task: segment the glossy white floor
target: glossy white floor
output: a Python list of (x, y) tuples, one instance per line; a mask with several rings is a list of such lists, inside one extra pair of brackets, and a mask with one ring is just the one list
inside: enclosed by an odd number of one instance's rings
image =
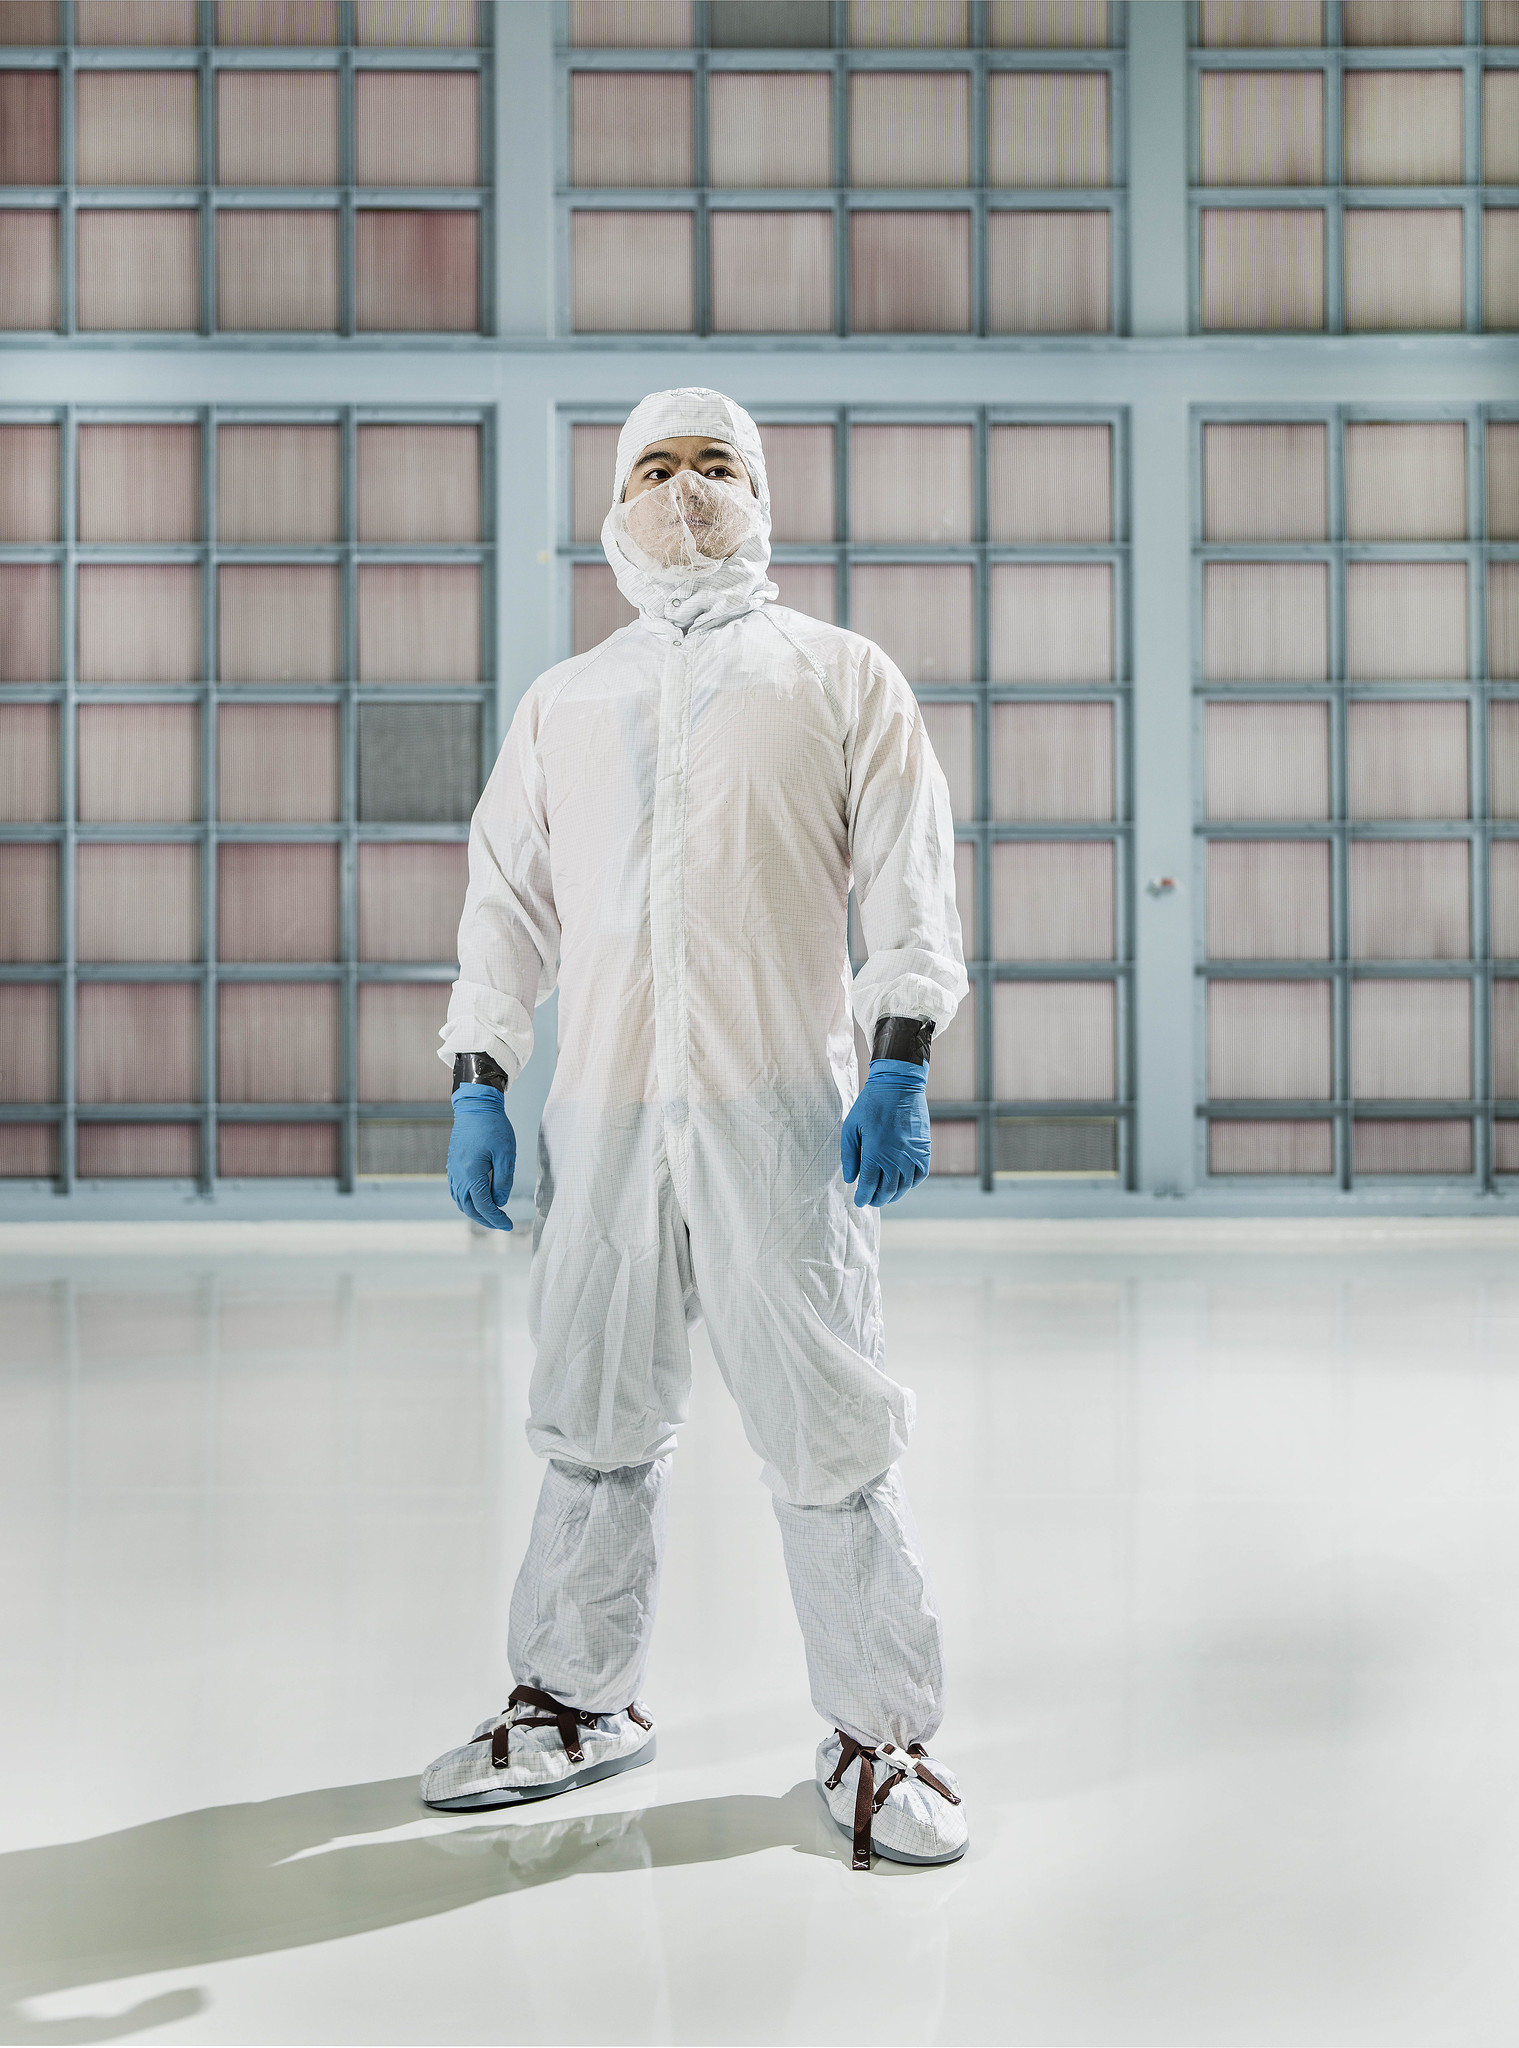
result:
[(505, 1698), (504, 1607), (538, 1480), (522, 1439), (526, 1254), (440, 1225), (270, 1231), (258, 1225), (0, 1232), (0, 2041), (950, 2043), (1508, 2045), (1519, 2035), (1519, 1242), (1510, 1226), (1039, 1226), (912, 1224), (887, 1229), (888, 1318), (895, 1369), (920, 1393), (921, 1427), (907, 1471), (951, 1627), (954, 1695), (941, 1746), (968, 1789), (972, 1852), (951, 1870), (853, 1873), (809, 1783), (815, 1726), (769, 1506), (703, 1343), (679, 1479), (651, 1697), (662, 1729), (656, 1766), (502, 1821), (424, 1815), (413, 1774)]

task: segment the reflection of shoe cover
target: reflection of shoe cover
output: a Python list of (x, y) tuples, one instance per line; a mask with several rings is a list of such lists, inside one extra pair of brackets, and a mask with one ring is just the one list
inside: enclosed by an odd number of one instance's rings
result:
[(421, 1779), (421, 1797), (427, 1805), (446, 1810), (485, 1809), (553, 1796), (652, 1761), (656, 1745), (653, 1723), (636, 1702), (623, 1711), (598, 1715), (581, 1713), (532, 1688), (518, 1687), (502, 1714), (482, 1723), (469, 1743), (446, 1753), (428, 1766)]
[(868, 1870), (871, 1849), (893, 1861), (927, 1866), (952, 1862), (966, 1853), (969, 1827), (954, 1774), (915, 1744), (908, 1752), (884, 1742), (872, 1751), (834, 1730), (819, 1745), (816, 1763), (817, 1780), (834, 1822), (854, 1840), (853, 1868)]

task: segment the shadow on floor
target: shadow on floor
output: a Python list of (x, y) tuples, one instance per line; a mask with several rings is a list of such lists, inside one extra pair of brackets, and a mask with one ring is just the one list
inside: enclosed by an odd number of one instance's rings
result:
[(366, 1844), (342, 1838), (400, 1828), (420, 1819), (415, 1779), (407, 1778), (189, 1812), (85, 1841), (0, 1854), (0, 2043), (104, 2042), (192, 2017), (205, 2001), (193, 1987), (169, 1991), (113, 2016), (34, 2021), (19, 2010), (20, 2002), (76, 1987), (309, 1945), (450, 1912), (478, 1901), (581, 1874), (657, 1868), (727, 1859), (779, 1847), (841, 1860), (841, 1838), (828, 1824), (811, 1779), (780, 1797), (724, 1796), (574, 1818), (482, 1817), (484, 1824), (449, 1833)]

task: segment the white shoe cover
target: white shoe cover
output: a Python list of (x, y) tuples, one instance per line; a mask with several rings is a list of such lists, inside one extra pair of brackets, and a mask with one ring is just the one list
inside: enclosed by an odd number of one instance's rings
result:
[[(921, 1865), (943, 1864), (959, 1859), (968, 1847), (968, 1823), (964, 1806), (958, 1802), (958, 1780), (949, 1768), (925, 1753), (915, 1757), (887, 1743), (878, 1746), (873, 1767), (876, 1793), (902, 1771), (871, 1822), (871, 1848), (892, 1861)], [(819, 1744), (816, 1761), (817, 1783), (834, 1822), (848, 1836), (853, 1837), (860, 1758), (853, 1759), (835, 1787), (828, 1784), (838, 1765), (843, 1742), (839, 1733), (833, 1730)], [(920, 1763), (956, 1797), (954, 1804), (917, 1776), (915, 1766)]]
[[(652, 1761), (657, 1748), (652, 1720), (642, 1727), (627, 1710), (597, 1716), (578, 1730), (582, 1760), (572, 1760), (556, 1726), (516, 1725), (534, 1715), (533, 1707), (511, 1707), (481, 1724), (470, 1743), (445, 1753), (428, 1766), (421, 1777), (421, 1798), (427, 1805), (445, 1810), (479, 1810), (554, 1796)], [(506, 1768), (495, 1768), (490, 1736), (502, 1725), (511, 1726)]]

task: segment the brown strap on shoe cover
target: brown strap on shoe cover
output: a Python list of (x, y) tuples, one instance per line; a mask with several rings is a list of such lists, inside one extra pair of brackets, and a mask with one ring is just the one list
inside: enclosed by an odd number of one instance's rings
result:
[[(585, 1760), (580, 1734), (581, 1728), (595, 1726), (601, 1716), (572, 1708), (536, 1687), (517, 1686), (508, 1699), (506, 1713), (519, 1706), (529, 1706), (539, 1710), (533, 1714), (506, 1720), (475, 1740), (490, 1740), (492, 1767), (502, 1771), (508, 1767), (510, 1731), (514, 1727), (556, 1727), (569, 1761), (578, 1765)], [(636, 1725), (648, 1729), (653, 1722), (631, 1706), (625, 1710)]]
[(850, 1766), (858, 1757), (859, 1763), (853, 1826), (852, 1868), (857, 1871), (868, 1871), (870, 1867), (871, 1825), (875, 1809), (874, 1794), (874, 1765), (877, 1753), (839, 1730), (841, 1745), (839, 1760), (832, 1775), (826, 1782), (826, 1789), (836, 1789)]
[[(861, 1744), (839, 1729), (841, 1747), (838, 1763), (825, 1785), (828, 1790), (837, 1789), (849, 1767), (858, 1757), (860, 1766), (857, 1783), (853, 1829), (852, 1869), (867, 1872), (870, 1867), (872, 1821), (896, 1787), (908, 1777), (907, 1768), (894, 1764), (890, 1774), (876, 1790), (874, 1766), (883, 1760), (878, 1750)], [(961, 1803), (959, 1798), (920, 1761), (925, 1753), (922, 1744), (912, 1744), (907, 1752), (917, 1777), (954, 1806)], [(892, 1749), (893, 1758), (901, 1753)]]

